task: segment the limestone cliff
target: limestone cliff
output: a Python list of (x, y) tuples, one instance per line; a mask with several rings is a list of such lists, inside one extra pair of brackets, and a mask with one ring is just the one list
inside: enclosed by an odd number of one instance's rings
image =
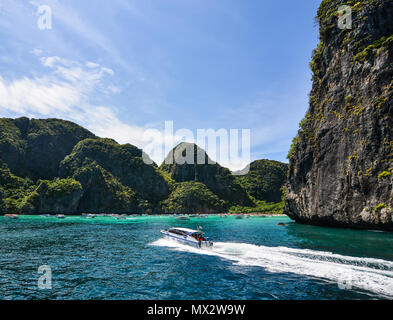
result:
[(5, 195), (3, 190), (0, 187), (0, 214), (2, 214), (6, 213), (6, 208), (4, 200)]
[(252, 202), (245, 190), (237, 182), (229, 169), (223, 167), (218, 164), (213, 162), (208, 156), (205, 151), (194, 144), (186, 143), (181, 143), (170, 152), (163, 163), (160, 168), (163, 172), (168, 172), (173, 180), (177, 182), (182, 182), (193, 181), (202, 183), (208, 187), (211, 191), (221, 199), (225, 200), (227, 204), (252, 205)]
[[(318, 12), (318, 19), (320, 26), (320, 43), (315, 51), (310, 65), (313, 72), (313, 83), (307, 115), (301, 123), (298, 135), (294, 140), (289, 156), (290, 162), (285, 213), (299, 222), (319, 225), (360, 228), (373, 228), (387, 230), (393, 230), (393, 106), (393, 0), (371, 0), (357, 1), (323, 0)], [(352, 29), (341, 30), (337, 25), (339, 5), (351, 5), (353, 22)]]
[(176, 183), (174, 190), (170, 195), (168, 199), (163, 202), (163, 206), (164, 212), (173, 213), (217, 213), (227, 211), (227, 205), (224, 200), (220, 200), (207, 186), (202, 183), (193, 181)]
[(106, 210), (117, 211), (124, 211), (128, 212), (137, 210), (137, 199), (142, 202), (147, 201), (154, 207), (161, 201), (167, 198), (169, 191), (168, 186), (164, 178), (154, 165), (145, 164), (142, 158), (142, 150), (129, 144), (121, 145), (110, 139), (100, 139), (87, 139), (77, 144), (71, 153), (61, 162), (59, 173), (60, 177), (71, 177), (81, 182), (83, 187), (84, 192), (79, 211), (102, 211)]
[(81, 185), (79, 182), (72, 179), (56, 179), (53, 181), (41, 181), (39, 185), (36, 189), (23, 199), (21, 206), (21, 212), (30, 214), (39, 213), (65, 213), (72, 214), (76, 212), (81, 198), (83, 194), (83, 190)]
[(52, 179), (57, 176), (60, 162), (69, 154), (77, 143), (85, 139), (96, 137), (91, 132), (71, 122), (59, 119), (29, 119), (24, 117), (22, 118), (12, 119), (0, 118), (0, 159), (9, 167), (12, 172), (18, 176), (27, 177), (34, 179)]

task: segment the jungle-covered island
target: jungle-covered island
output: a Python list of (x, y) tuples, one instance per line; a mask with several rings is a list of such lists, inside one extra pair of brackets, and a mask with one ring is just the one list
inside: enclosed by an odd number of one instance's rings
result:
[[(222, 212), (251, 213), (281, 213), (283, 206), (283, 186), (286, 180), (288, 165), (277, 161), (259, 160), (251, 163), (249, 172), (242, 176), (233, 175), (230, 170), (217, 164), (186, 164), (178, 165), (175, 158), (171, 166), (164, 163), (159, 167), (154, 163), (150, 166), (142, 160), (143, 151), (129, 144), (121, 145), (112, 139), (100, 138), (75, 123), (59, 119), (29, 119), (24, 117), (16, 119), (0, 118), (0, 213), (32, 214), (57, 213), (73, 214), (90, 213), (135, 213), (139, 214), (178, 213), (218, 213)], [(174, 158), (187, 147), (187, 143), (181, 143), (170, 153)]]

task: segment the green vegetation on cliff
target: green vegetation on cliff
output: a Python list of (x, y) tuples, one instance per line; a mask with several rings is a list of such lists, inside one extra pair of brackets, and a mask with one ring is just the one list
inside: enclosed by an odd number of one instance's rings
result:
[(79, 181), (83, 187), (84, 193), (79, 203), (78, 211), (83, 212), (91, 212), (93, 213), (108, 212), (120, 213), (125, 212), (138, 212), (138, 198), (136, 192), (129, 187), (122, 184), (117, 177), (102, 167), (95, 161), (87, 159), (73, 172), (73, 178)]
[(189, 181), (188, 182), (176, 183), (174, 191), (170, 195), (168, 199), (163, 202), (164, 211), (170, 213), (215, 213), (227, 211), (228, 207), (224, 200), (221, 200), (201, 182)]
[(393, 45), (393, 35), (389, 35), (391, 36), (384, 36), (377, 40), (373, 43), (368, 46), (362, 51), (355, 55), (354, 60), (357, 61), (363, 62), (370, 57), (374, 50), (377, 50), (383, 48), (389, 48), (387, 47)]
[(6, 208), (4, 200), (5, 194), (4, 196), (4, 192), (2, 188), (0, 188), (0, 214), (2, 214), (6, 213)]
[(28, 177), (32, 179), (54, 179), (57, 175), (60, 162), (69, 154), (77, 143), (87, 138), (94, 138), (95, 136), (87, 130), (71, 122), (58, 119), (31, 119), (26, 118), (8, 119), (3, 119), (0, 119), (0, 158), (9, 168), (13, 174), (22, 177)]
[[(74, 214), (86, 212), (99, 213), (105, 212), (126, 213), (153, 213), (166, 212), (170, 213), (217, 212), (227, 211), (232, 205), (245, 211), (276, 210), (277, 206), (265, 202), (278, 201), (281, 194), (279, 190), (286, 165), (265, 160), (251, 164), (251, 172), (243, 177), (236, 177), (229, 170), (210, 160), (204, 150), (189, 144), (180, 144), (168, 155), (167, 160), (172, 158), (172, 163), (164, 162), (159, 169), (156, 164), (144, 163), (148, 156), (141, 150), (129, 144), (121, 145), (111, 139), (99, 138), (76, 124), (58, 119), (30, 119), (26, 118), (4, 119), (0, 120), (0, 213), (24, 213), (29, 214), (52, 213), (63, 213)], [(206, 160), (204, 164), (198, 164), (195, 153), (194, 162), (180, 164), (186, 148), (198, 152)]]
[[(195, 145), (186, 143), (181, 143), (170, 153), (160, 168), (164, 172), (168, 173), (172, 181), (183, 182), (187, 181), (200, 182), (196, 186), (204, 185), (214, 195), (223, 200), (222, 205), (218, 206), (212, 206), (210, 211), (205, 208), (205, 211), (210, 212), (215, 210), (221, 212), (229, 209), (233, 212), (271, 212), (278, 213), (282, 211), (283, 206), (281, 189), (286, 180), (288, 165), (277, 161), (261, 160), (255, 161), (250, 164), (248, 173), (241, 175), (241, 171), (234, 175), (227, 169), (222, 167), (217, 164), (207, 164), (211, 161), (205, 151)], [(187, 191), (187, 196), (190, 196), (193, 192), (197, 192), (197, 188), (181, 188), (174, 193), (179, 197), (179, 190), (183, 192)], [(204, 201), (195, 206), (201, 211), (199, 208), (203, 207)], [(201, 159), (206, 162), (201, 164)], [(191, 152), (191, 156), (186, 154)]]
[[(142, 158), (143, 154), (141, 150), (129, 144), (121, 145), (110, 139), (99, 139), (87, 139), (78, 143), (70, 154), (61, 163), (59, 173), (61, 177), (72, 177), (81, 182), (84, 190), (96, 189), (98, 183), (103, 188), (112, 194), (111, 202), (117, 201), (129, 203), (135, 201), (148, 201), (154, 207), (158, 206), (160, 201), (166, 199), (169, 193), (169, 188), (166, 181), (159, 171), (157, 167), (153, 165), (145, 164)], [(83, 196), (89, 198), (88, 203), (91, 203), (92, 198), (101, 197), (93, 201), (99, 203), (106, 198), (104, 194), (100, 195), (97, 189), (95, 192), (91, 191)], [(128, 206), (125, 204), (118, 209)], [(81, 202), (86, 203), (85, 198)], [(134, 210), (137, 208), (133, 205)]]
[[(10, 213), (45, 213), (49, 212), (56, 213), (74, 213), (77, 204), (71, 200), (75, 194), (81, 195), (82, 188), (79, 182), (72, 179), (60, 179), (56, 178), (52, 181), (44, 180), (38, 180), (34, 184), (30, 179), (18, 177), (12, 174), (9, 169), (4, 166), (0, 169), (0, 185), (4, 191), (2, 190), (4, 211)], [(79, 197), (77, 201), (81, 198)]]
[(277, 161), (265, 160), (257, 160), (250, 164), (249, 172), (245, 175), (237, 176), (236, 180), (247, 192), (251, 196), (256, 200), (269, 202), (273, 203), (277, 203), (281, 201), (281, 189), (285, 183), (287, 177), (288, 165)]
[(182, 182), (191, 181), (200, 182), (207, 186), (213, 193), (231, 205), (252, 205), (252, 201), (245, 190), (239, 184), (229, 169), (222, 167), (218, 164), (213, 162), (208, 156), (205, 151), (201, 149), (195, 144), (181, 143), (172, 150), (166, 158), (160, 169), (165, 172), (169, 173), (171, 179), (177, 182)]
[(278, 214), (282, 214), (282, 213), (284, 206), (284, 202), (272, 203), (268, 203), (264, 201), (255, 201), (255, 206), (251, 207), (233, 206), (229, 209), (230, 214), (231, 213), (261, 213)]
[(5, 163), (1, 165), (0, 172), (0, 186), (3, 192), (3, 204), (5, 211), (11, 213), (15, 213), (19, 212), (21, 207), (21, 203), (25, 197), (34, 191), (37, 186), (33, 182), (33, 181), (27, 178), (23, 178), (13, 175)]
[(44, 180), (39, 180), (37, 188), (22, 199), (20, 203), (19, 212), (32, 214), (35, 213), (74, 213), (76, 210), (80, 199), (83, 193), (82, 186), (78, 181), (71, 179), (60, 179), (56, 178), (52, 181)]

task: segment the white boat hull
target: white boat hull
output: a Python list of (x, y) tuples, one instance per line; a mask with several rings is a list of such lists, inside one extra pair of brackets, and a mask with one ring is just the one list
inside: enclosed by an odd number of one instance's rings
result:
[(212, 248), (213, 244), (213, 242), (209, 241), (199, 241), (194, 238), (190, 236), (183, 236), (175, 234), (173, 234), (165, 230), (162, 230), (161, 233), (164, 237), (164, 238), (188, 245), (198, 248)]

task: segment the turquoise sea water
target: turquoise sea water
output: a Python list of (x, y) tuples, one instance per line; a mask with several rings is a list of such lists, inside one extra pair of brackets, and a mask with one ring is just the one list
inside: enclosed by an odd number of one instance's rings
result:
[[(134, 217), (124, 220), (108, 217), (89, 219), (82, 217), (68, 217), (64, 219), (22, 216), (17, 220), (0, 217), (0, 299), (368, 299), (393, 298), (393, 233), (336, 229), (300, 225), (285, 217), (252, 217), (239, 220), (232, 217), (191, 218), (189, 222), (177, 220), (173, 217), (148, 216)], [(213, 250), (201, 250), (160, 238), (160, 229), (175, 226), (196, 228), (200, 225), (215, 243)], [(52, 289), (38, 289), (37, 282), (39, 276), (38, 267), (42, 265), (49, 265), (52, 270)], [(284, 222), (287, 226), (278, 226), (278, 222)]]

